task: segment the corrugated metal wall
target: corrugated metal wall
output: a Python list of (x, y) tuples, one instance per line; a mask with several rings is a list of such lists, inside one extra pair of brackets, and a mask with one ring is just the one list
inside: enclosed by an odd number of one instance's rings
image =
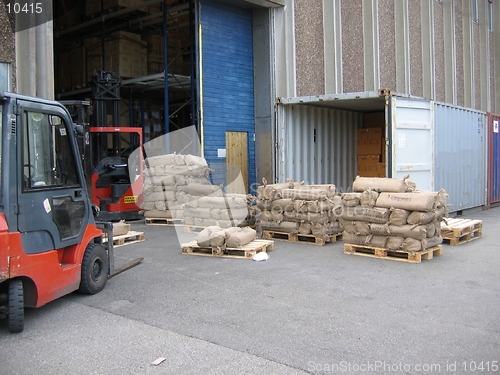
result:
[(330, 109), (304, 105), (278, 105), (278, 154), (276, 158), (278, 166), (277, 175), (279, 182), (283, 182), (288, 178), (298, 181), (304, 180), (306, 184), (317, 184), (332, 183), (336, 185), (338, 191), (347, 191), (351, 187), (356, 175), (357, 161), (357, 129), (363, 125), (363, 113)]
[(435, 118), (435, 191), (444, 188), (449, 195), (448, 203), (452, 205), (448, 208), (451, 212), (477, 207), (485, 205), (486, 187), (487, 120), (485, 113), (469, 109), (451, 106), (435, 102), (434, 114)]
[(202, 89), (203, 133), (204, 155), (210, 166), (215, 171), (212, 173), (213, 183), (218, 184), (226, 182), (225, 158), (218, 157), (218, 149), (226, 149), (226, 131), (239, 131), (248, 133), (249, 187), (253, 186), (255, 182), (255, 152), (254, 131), (255, 127), (254, 104), (253, 57), (253, 40), (252, 15), (251, 11), (231, 6), (225, 3), (213, 0), (201, 0), (200, 19), (202, 30)]

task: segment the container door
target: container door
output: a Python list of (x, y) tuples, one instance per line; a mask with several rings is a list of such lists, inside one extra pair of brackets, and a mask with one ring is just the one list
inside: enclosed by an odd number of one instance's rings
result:
[(391, 97), (391, 132), (390, 137), (392, 154), (388, 158), (388, 166), (393, 178), (402, 178), (409, 175), (411, 180), (415, 181), (419, 190), (430, 191), (434, 191), (434, 163), (433, 165), (434, 135), (433, 102), (425, 100), (421, 100), (410, 98)]
[(489, 142), (488, 161), (488, 205), (498, 205), (500, 202), (500, 156), (499, 137), (500, 115), (489, 114), (488, 119), (488, 138)]

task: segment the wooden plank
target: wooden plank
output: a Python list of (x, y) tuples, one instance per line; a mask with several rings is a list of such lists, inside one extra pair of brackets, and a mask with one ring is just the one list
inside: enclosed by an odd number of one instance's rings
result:
[(145, 218), (145, 224), (148, 225), (161, 225), (172, 226), (181, 225), (185, 224), (183, 219), (163, 218)]
[(248, 191), (248, 133), (244, 132), (226, 131), (226, 176), (228, 193), (244, 193)]
[(414, 263), (420, 263), (422, 259), (427, 260), (432, 259), (434, 255), (438, 256), (442, 255), (442, 246), (440, 245), (424, 250), (416, 252), (406, 251), (400, 250), (394, 251), (386, 249), (367, 246), (351, 244), (344, 244), (344, 253), (368, 257)]
[[(113, 243), (114, 247), (117, 247), (131, 244), (144, 241), (145, 240), (145, 236), (144, 232), (130, 231), (126, 234), (122, 235), (113, 237)], [(107, 236), (103, 236), (103, 242), (105, 243), (108, 241)]]
[(482, 236), (482, 220), (456, 219), (448, 219), (446, 223), (441, 223), (441, 235), (445, 241), (449, 241), (450, 245), (455, 246), (464, 243), (469, 242)]
[(274, 249), (274, 241), (256, 239), (248, 244), (237, 248), (231, 248), (221, 249), (209, 247), (200, 247), (195, 240), (181, 245), (182, 254), (205, 256), (231, 258), (237, 258), (252, 259), (254, 255), (260, 252), (266, 252)]

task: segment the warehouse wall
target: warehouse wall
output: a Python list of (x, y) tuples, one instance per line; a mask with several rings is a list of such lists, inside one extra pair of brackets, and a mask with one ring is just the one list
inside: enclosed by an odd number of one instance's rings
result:
[(0, 32), (2, 48), (0, 48), (0, 62), (3, 62), (11, 64), (10, 79), (12, 91), (16, 91), (16, 70), (15, 43), (15, 32), (14, 34), (15, 26), (15, 18), (12, 14), (8, 14), (5, 7), (5, 2), (0, 2)]
[(493, 111), (497, 108), (500, 68), (499, 0), (493, 0), (495, 31), (488, 31), (488, 1), (478, 0), (479, 22), (473, 22), (471, 8), (472, 0), (441, 1), (431, 0), (313, 0), (289, 0), (280, 14), (282, 22), (276, 26), (277, 63), (277, 95), (287, 97), (370, 91), (387, 88), (394, 92), (411, 95), (483, 111)]

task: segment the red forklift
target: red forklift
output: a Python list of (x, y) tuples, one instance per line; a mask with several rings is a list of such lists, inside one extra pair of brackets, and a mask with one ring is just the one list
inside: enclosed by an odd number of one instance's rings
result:
[[(1, 136), (0, 149), (0, 304), (0, 317), (7, 318), (9, 332), (21, 332), (24, 327), (24, 307), (39, 307), (62, 296), (77, 290), (87, 294), (95, 294), (103, 289), (109, 277), (121, 272), (114, 269), (113, 254), (112, 223), (96, 222), (86, 184), (80, 156), (76, 141), (75, 128), (67, 109), (58, 102), (8, 93), (0, 93)], [(108, 242), (103, 241), (103, 232), (107, 234)], [(132, 265), (128, 265), (121, 270), (128, 269)], [(138, 264), (142, 258), (133, 263)]]
[[(143, 157), (142, 152), (133, 152), (137, 149), (142, 150), (142, 128), (138, 127), (121, 126), (119, 108), (121, 98), (119, 90), (121, 83), (120, 77), (116, 72), (101, 71), (93, 73), (93, 102), (80, 100), (60, 101), (68, 110), (78, 130), (77, 142), (80, 153), (88, 190), (93, 204), (99, 208), (101, 220), (111, 221), (128, 220), (136, 220), (142, 218), (140, 203), (141, 196), (133, 193), (141, 191), (143, 182), (142, 167)], [(107, 123), (111, 118), (111, 124)]]

